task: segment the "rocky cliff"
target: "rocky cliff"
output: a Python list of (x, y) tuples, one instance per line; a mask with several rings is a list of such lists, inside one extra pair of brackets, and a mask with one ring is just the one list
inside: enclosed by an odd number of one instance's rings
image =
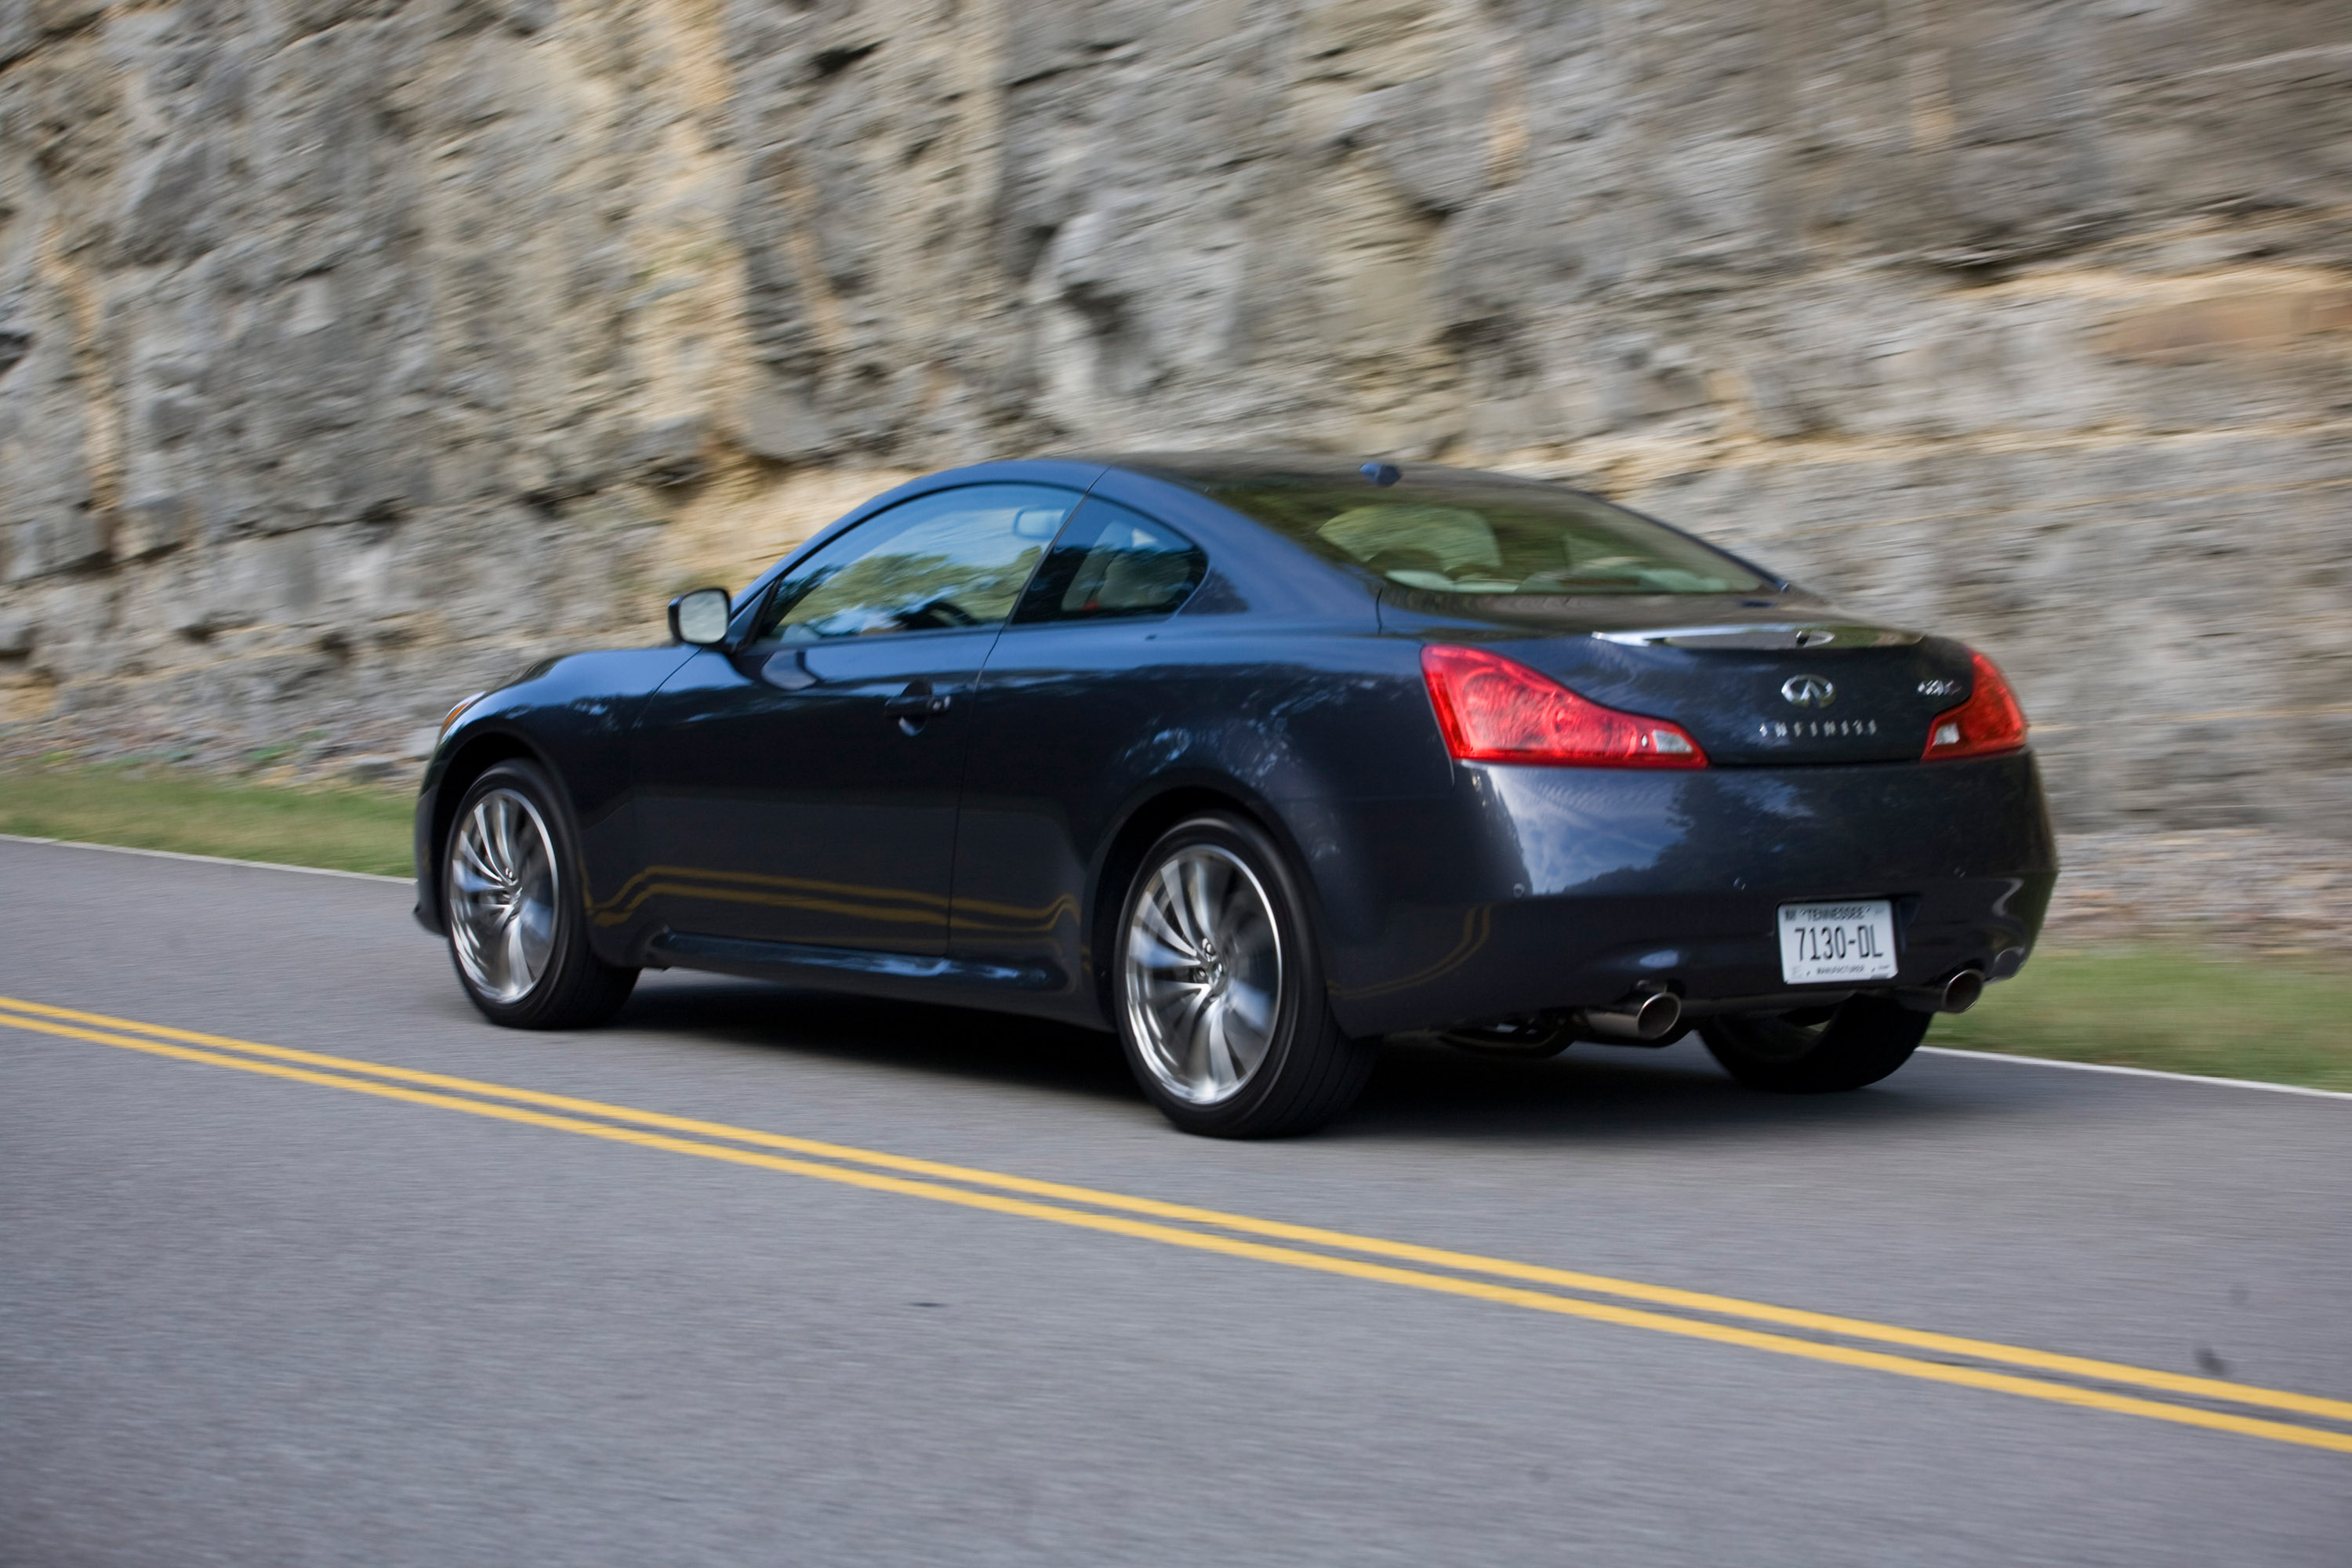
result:
[(2282, 825), (2352, 838), (2352, 21), (2343, 0), (0, 0), (0, 714), (20, 739), (331, 766), (352, 752), (396, 752), (451, 700), (548, 646), (653, 635), (667, 594), (708, 578), (737, 581), (855, 500), (909, 470), (1029, 449), (1288, 443), (1486, 464), (1575, 479), (1700, 529), (1873, 611), (1969, 635), (2005, 662), (2036, 718), (2063, 820), (2081, 827)]

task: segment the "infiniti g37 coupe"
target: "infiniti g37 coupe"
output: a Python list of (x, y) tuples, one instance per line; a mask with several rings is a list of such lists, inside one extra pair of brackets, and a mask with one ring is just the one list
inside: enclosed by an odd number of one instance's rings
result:
[(1994, 664), (1960, 643), (1839, 613), (1785, 579), (1664, 524), (1557, 484), (1457, 469), (1274, 455), (991, 462), (919, 479), (861, 505), (738, 594), (704, 588), (672, 602), (666, 645), (552, 658), (452, 712), (427, 770), (415, 821), (420, 922), (447, 937), (463, 989), (492, 1021), (519, 1027), (584, 1026), (613, 1015), (645, 966), (683, 967), (1030, 1014), (1116, 1032), (1143, 1093), (1182, 1129), (1234, 1137), (1306, 1130), (1349, 1104), (1384, 1035), (1425, 1031), (1484, 1051), (1548, 1054), (1573, 1040), (1660, 1045), (1693, 1029), (1738, 1080), (1790, 1093), (1854, 1089), (1898, 1068), (1932, 1021), (2019, 969), (2037, 935), (2057, 868), (2023, 712)]

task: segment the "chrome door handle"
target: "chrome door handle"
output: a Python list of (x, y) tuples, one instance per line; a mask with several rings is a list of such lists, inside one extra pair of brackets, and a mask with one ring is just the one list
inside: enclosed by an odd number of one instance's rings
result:
[(915, 718), (927, 717), (945, 711), (950, 707), (951, 700), (948, 693), (934, 694), (928, 692), (909, 692), (887, 700), (884, 704), (885, 715), (896, 718)]

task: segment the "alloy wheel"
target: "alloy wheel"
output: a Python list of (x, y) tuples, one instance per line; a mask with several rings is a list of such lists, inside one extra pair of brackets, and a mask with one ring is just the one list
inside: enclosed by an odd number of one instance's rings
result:
[(446, 879), (449, 922), (456, 956), (467, 980), (493, 1002), (510, 1005), (530, 994), (546, 970), (555, 945), (557, 879), (551, 837), (537, 807), (520, 791), (499, 787), (478, 796), (451, 838)]
[(1265, 1062), (1276, 1035), (1282, 995), (1283, 953), (1271, 902), (1256, 875), (1238, 856), (1214, 844), (1185, 845), (1160, 862), (1140, 890), (1129, 917), (1124, 957), (1125, 1004), (1145, 1067), (1167, 1092), (1194, 1105), (1216, 1105), (1240, 1093)]

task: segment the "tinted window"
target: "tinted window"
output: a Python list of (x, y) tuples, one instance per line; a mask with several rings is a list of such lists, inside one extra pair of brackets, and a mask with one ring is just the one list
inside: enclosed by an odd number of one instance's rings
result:
[(1751, 571), (1705, 544), (1593, 497), (1534, 483), (1493, 479), (1377, 487), (1366, 481), (1261, 476), (1199, 486), (1215, 500), (1334, 559), (1358, 563), (1407, 586), (1444, 592), (1490, 595), (1717, 594), (1752, 591), (1766, 586)]
[(1200, 549), (1168, 528), (1122, 506), (1095, 498), (1086, 501), (1056, 542), (1024, 599), (1017, 619), (1023, 622), (1162, 615), (1176, 609), (1201, 582), (1206, 560)]
[(795, 641), (999, 624), (1008, 617), (1039, 559), (1078, 499), (1073, 491), (1036, 485), (976, 485), (918, 497), (868, 519), (791, 569), (776, 585), (756, 634), (757, 639)]

